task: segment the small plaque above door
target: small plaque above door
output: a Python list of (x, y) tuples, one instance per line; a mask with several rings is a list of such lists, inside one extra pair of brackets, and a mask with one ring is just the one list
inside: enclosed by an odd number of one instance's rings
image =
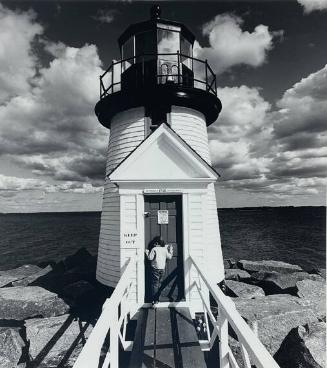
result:
[(168, 224), (169, 222), (169, 214), (168, 210), (159, 210), (157, 211), (158, 215), (158, 224)]

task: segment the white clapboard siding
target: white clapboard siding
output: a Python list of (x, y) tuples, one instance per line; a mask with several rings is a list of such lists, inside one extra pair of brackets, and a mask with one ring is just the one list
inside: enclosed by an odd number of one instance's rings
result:
[[(202, 199), (200, 194), (190, 194), (188, 197), (188, 211), (189, 227), (188, 225), (189, 233), (189, 253), (192, 258), (196, 260), (197, 263), (203, 265), (205, 260), (204, 253), (204, 214), (202, 206)], [(190, 274), (191, 280), (191, 284), (197, 280), (198, 274), (192, 269)], [(197, 291), (193, 289), (190, 294), (190, 299), (195, 300), (199, 298)]]
[[(122, 223), (121, 230), (121, 236), (125, 232), (132, 232), (134, 231), (139, 232), (139, 229), (137, 227), (137, 199), (136, 195), (121, 195), (121, 219)], [(140, 246), (137, 242), (135, 245), (128, 248), (124, 246), (121, 250), (121, 266), (122, 268), (129, 258), (135, 259), (138, 255), (137, 251)], [(133, 284), (131, 292), (129, 298), (130, 301), (137, 301), (137, 270), (135, 265), (130, 272), (130, 277)]]
[(201, 157), (209, 163), (211, 162), (210, 159), (208, 141), (207, 129), (204, 115), (198, 111), (188, 108), (173, 106), (171, 110), (171, 125), (172, 129), (192, 147)]
[[(102, 283), (111, 287), (115, 287), (120, 278), (121, 270), (126, 260), (126, 256), (122, 254), (121, 247), (121, 198), (115, 185), (106, 180), (104, 188), (99, 244), (97, 270), (97, 280)], [(118, 114), (112, 119), (107, 155), (106, 176), (132, 151), (144, 140), (144, 108), (134, 108)], [(126, 212), (127, 216), (126, 220), (128, 224), (133, 225), (133, 213), (137, 208), (128, 202)]]
[(217, 282), (221, 282), (224, 278), (223, 255), (222, 255), (220, 234), (217, 208), (216, 195), (215, 191), (214, 184), (209, 184), (206, 199), (207, 206), (206, 207), (206, 222), (207, 252), (207, 260), (211, 260), (208, 263), (210, 270), (208, 270)]
[[(207, 130), (205, 118), (203, 114), (195, 110), (188, 108), (173, 106), (171, 112), (171, 128), (183, 139), (206, 161), (211, 165), (211, 160), (210, 156)], [(210, 272), (217, 282), (220, 282), (224, 277), (223, 261), (221, 247), (216, 198), (214, 184), (208, 185), (208, 191), (205, 199), (206, 205), (205, 211), (206, 215), (205, 221), (206, 235), (205, 240), (206, 244), (201, 245), (205, 252), (204, 257), (209, 260), (208, 265), (211, 267)], [(192, 203), (192, 209), (190, 208), (190, 215), (200, 209), (200, 204)], [(195, 226), (194, 221), (198, 221), (193, 217), (193, 227)], [(193, 236), (198, 236), (195, 232)]]

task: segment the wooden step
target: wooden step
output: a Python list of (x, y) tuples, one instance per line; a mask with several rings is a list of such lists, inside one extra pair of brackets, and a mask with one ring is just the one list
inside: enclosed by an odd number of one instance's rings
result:
[(133, 347), (129, 367), (130, 368), (202, 368), (206, 367), (204, 355), (201, 350), (191, 316), (187, 308), (158, 308), (154, 309), (140, 309)]

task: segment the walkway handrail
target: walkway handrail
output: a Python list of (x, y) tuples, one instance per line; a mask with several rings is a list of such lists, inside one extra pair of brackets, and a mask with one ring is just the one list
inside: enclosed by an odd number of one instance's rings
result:
[[(131, 276), (132, 267), (136, 265), (137, 259), (129, 259), (125, 269), (115, 289), (110, 298), (109, 297), (103, 305), (102, 312), (84, 346), (73, 367), (74, 368), (98, 368), (102, 350), (109, 331), (110, 334), (110, 346), (102, 365), (103, 368), (111, 367), (112, 368), (118, 368), (119, 364), (119, 339), (123, 344), (125, 336), (127, 322), (126, 319), (130, 312), (131, 305), (128, 300), (129, 298), (129, 292), (132, 286)], [(120, 330), (123, 325), (123, 337)]]
[(194, 260), (190, 255), (191, 263), (195, 268), (218, 305), (219, 314), (217, 320), (215, 320), (206, 301), (201, 289), (201, 285), (196, 284), (205, 308), (212, 323), (213, 323), (214, 331), (212, 336), (214, 339), (218, 335), (219, 339), (220, 368), (228, 368), (229, 364), (233, 367), (238, 367), (237, 363), (228, 344), (228, 323), (230, 324), (237, 336), (240, 345), (245, 367), (251, 368), (250, 357), (257, 368), (279, 368), (279, 366), (258, 338), (236, 309), (235, 305), (231, 299), (225, 295), (212, 279), (208, 275)]

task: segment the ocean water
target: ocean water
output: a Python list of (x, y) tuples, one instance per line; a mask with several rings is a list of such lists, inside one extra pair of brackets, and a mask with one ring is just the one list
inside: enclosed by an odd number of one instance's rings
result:
[[(325, 268), (326, 260), (326, 207), (283, 207), (279, 208), (218, 209), (219, 219), (223, 252), (225, 258), (256, 260), (268, 259), (279, 260), (297, 264), (308, 270), (318, 267)], [(36, 263), (53, 260), (58, 261), (73, 253), (81, 247), (85, 247), (93, 254), (97, 253), (98, 240), (100, 228), (100, 212), (87, 212), (85, 213), (50, 213), (28, 214), (0, 214), (0, 271), (29, 263)]]

